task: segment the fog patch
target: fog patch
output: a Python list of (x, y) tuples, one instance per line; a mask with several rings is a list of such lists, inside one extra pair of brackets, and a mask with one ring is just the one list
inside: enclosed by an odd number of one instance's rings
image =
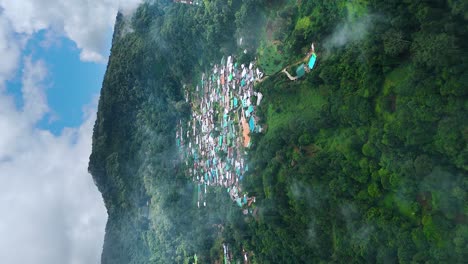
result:
[(337, 26), (332, 34), (325, 40), (324, 45), (325, 49), (330, 50), (336, 48), (341, 48), (346, 45), (360, 41), (364, 39), (368, 35), (371, 28), (374, 22), (378, 20), (378, 16), (374, 15), (363, 15), (362, 17), (355, 19), (348, 17), (345, 22), (342, 23)]
[(324, 189), (322, 185), (318, 184), (312, 185), (306, 183), (298, 181), (294, 181), (289, 188), (288, 194), (291, 199), (295, 200), (294, 204), (295, 203), (299, 210), (303, 210), (306, 211), (307, 215), (305, 234), (306, 242), (313, 246), (318, 246), (319, 242), (318, 225), (316, 216), (317, 212), (321, 210), (324, 206), (324, 202), (329, 198), (328, 192)]
[(356, 247), (365, 248), (370, 241), (372, 235), (376, 229), (373, 223), (369, 223), (364, 221), (361, 213), (358, 207), (350, 202), (345, 204), (340, 208), (340, 212), (346, 225), (346, 228), (349, 235), (349, 240), (351, 244)]
[(296, 200), (304, 202), (306, 207), (310, 209), (317, 209), (321, 208), (323, 201), (329, 197), (328, 192), (325, 191), (322, 185), (318, 185), (320, 184), (310, 186), (301, 182), (297, 181), (291, 185), (290, 190), (291, 197)]
[(447, 218), (451, 219), (455, 218), (459, 214), (463, 214), (465, 203), (464, 204), (467, 194), (466, 187), (463, 174), (457, 174), (442, 170), (441, 168), (436, 168), (422, 180), (419, 187), (421, 193), (430, 193), (430, 200), (426, 201), (431, 203), (425, 206), (431, 206), (433, 210), (440, 210)]

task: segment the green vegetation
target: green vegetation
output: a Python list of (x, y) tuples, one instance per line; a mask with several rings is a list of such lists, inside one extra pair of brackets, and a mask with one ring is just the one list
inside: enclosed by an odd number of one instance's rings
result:
[[(322, 263), (350, 261), (361, 263), (461, 263), (468, 258), (468, 196), (468, 102), (466, 8), (462, 1), (327, 1), (205, 0), (201, 7), (160, 1), (141, 5), (132, 19), (118, 15), (109, 63), (101, 92), (89, 169), (104, 199), (109, 215), (101, 263), (193, 263), (195, 254), (199, 263), (213, 263), (222, 259), (222, 243), (229, 244), (235, 259), (240, 261), (242, 249), (248, 252), (251, 263)], [(266, 133), (252, 135), (253, 145), (249, 152), (250, 174), (244, 177), (243, 189), (257, 198), (258, 217), (245, 217), (224, 192), (214, 189), (208, 193), (208, 207), (196, 208), (196, 188), (184, 174), (185, 163), (180, 161), (175, 146), (175, 128), (178, 120), (187, 121), (191, 107), (183, 101), (182, 86), (197, 84), (201, 72), (227, 54), (238, 54), (237, 60), (248, 61), (256, 56), (269, 77), (255, 88), (265, 95), (258, 115), (268, 127)], [(318, 57), (315, 69), (294, 83), (278, 70), (303, 58), (313, 40)]]
[(285, 58), (280, 50), (278, 50), (278, 45), (272, 44), (268, 44), (268, 46), (262, 46), (267, 44), (261, 43), (263, 44), (259, 49), (258, 53), (260, 57), (260, 60), (258, 61), (259, 65), (264, 71), (266, 75), (271, 75), (276, 73), (282, 70), (283, 64), (285, 60)]

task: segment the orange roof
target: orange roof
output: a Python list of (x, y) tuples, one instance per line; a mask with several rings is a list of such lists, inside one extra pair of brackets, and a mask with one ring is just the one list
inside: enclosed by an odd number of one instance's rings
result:
[(242, 110), (242, 115), (241, 120), (243, 131), (243, 143), (244, 147), (248, 147), (250, 143), (250, 139), (251, 141), (249, 134), (250, 132), (249, 125), (244, 116), (244, 112)]

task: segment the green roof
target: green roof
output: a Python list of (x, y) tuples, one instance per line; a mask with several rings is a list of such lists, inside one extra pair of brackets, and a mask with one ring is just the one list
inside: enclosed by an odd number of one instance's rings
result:
[(305, 66), (306, 65), (302, 64), (297, 68), (296, 73), (297, 77), (300, 78), (305, 75)]

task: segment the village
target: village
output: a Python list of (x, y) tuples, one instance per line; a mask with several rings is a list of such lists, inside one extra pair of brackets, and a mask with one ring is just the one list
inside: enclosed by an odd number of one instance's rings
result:
[(263, 97), (262, 93), (254, 91), (254, 83), (263, 77), (263, 73), (255, 66), (255, 61), (247, 65), (235, 63), (233, 55), (226, 59), (223, 57), (220, 64), (213, 67), (210, 73), (204, 73), (199, 84), (195, 88), (185, 87), (185, 99), (192, 107), (192, 118), (185, 124), (179, 121), (176, 134), (176, 144), (187, 168), (186, 175), (196, 183), (198, 196), (197, 207), (206, 207), (207, 203), (206, 195), (209, 187), (224, 187), (234, 203), (243, 209), (243, 214), (256, 214), (250, 207), (255, 201), (255, 197), (250, 197), (242, 191), (241, 182), (245, 174), (250, 169), (246, 160), (246, 149), (252, 144), (250, 133), (261, 133), (264, 128), (258, 124), (259, 120), (256, 114), (256, 108), (261, 102)]
[[(257, 108), (262, 102), (263, 94), (255, 89), (255, 84), (259, 83), (268, 78), (257, 66), (255, 61), (245, 64), (239, 64), (234, 56), (222, 57), (220, 64), (215, 64), (209, 72), (202, 74), (197, 85), (184, 85), (185, 102), (191, 105), (191, 118), (187, 121), (179, 120), (176, 131), (176, 144), (181, 158), (185, 163), (185, 175), (194, 182), (198, 208), (204, 208), (209, 204), (208, 193), (210, 188), (221, 188), (225, 190), (234, 204), (238, 206), (244, 215), (250, 215), (257, 219), (258, 209), (255, 205), (256, 197), (250, 196), (242, 188), (242, 182), (249, 169), (247, 157), (247, 150), (252, 144), (251, 133), (262, 133), (265, 129), (257, 115)], [(307, 62), (300, 65), (294, 77), (287, 72), (286, 68), (282, 71), (292, 82), (302, 77), (314, 67), (316, 57), (313, 43), (310, 51), (301, 62)], [(223, 263), (230, 263), (234, 262), (234, 253), (228, 243), (223, 242)], [(242, 248), (241, 254), (243, 263), (249, 263), (253, 252), (249, 252)], [(181, 3), (196, 4), (191, 1), (175, 1)], [(193, 259), (198, 263), (196, 254)]]

